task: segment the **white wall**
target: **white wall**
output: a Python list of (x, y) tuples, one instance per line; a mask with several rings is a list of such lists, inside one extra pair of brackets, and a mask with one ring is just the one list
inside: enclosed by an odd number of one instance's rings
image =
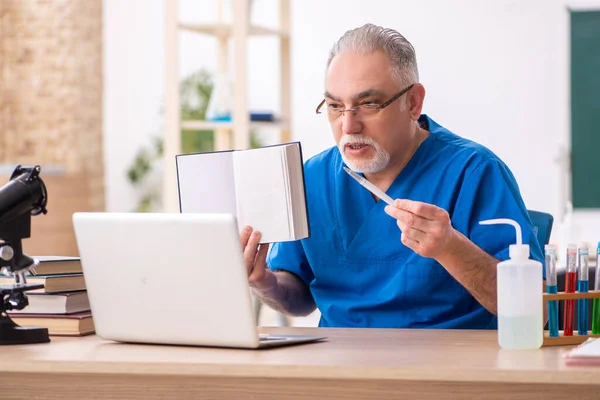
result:
[(132, 0), (125, 1), (115, 0), (104, 0), (103, 6), (104, 30), (104, 95), (103, 106), (105, 175), (106, 187), (106, 206), (108, 211), (130, 211), (136, 207), (136, 193), (126, 178), (126, 171), (133, 161), (136, 153), (142, 146), (150, 146), (150, 137), (162, 135), (161, 120), (163, 69), (162, 51), (163, 35), (162, 5), (160, 1)]
[[(379, 0), (375, 1), (349, 0), (342, 3), (314, 0), (292, 0), (292, 16), (293, 136), (302, 141), (306, 158), (333, 144), (328, 127), (314, 115), (314, 109), (323, 93), (324, 66), (330, 46), (344, 31), (369, 22), (397, 29), (407, 37), (416, 48), (422, 81), (427, 90), (424, 112), (456, 133), (487, 145), (508, 164), (516, 176), (528, 207), (547, 211), (559, 217), (565, 200), (566, 183), (561, 181), (557, 160), (561, 147), (569, 144), (568, 61), (568, 14), (565, 0)], [(132, 160), (134, 150), (146, 142), (149, 135), (159, 131), (162, 87), (162, 0), (105, 0), (105, 140), (107, 164), (107, 203), (109, 210), (125, 210), (132, 207), (134, 193), (124, 179), (124, 168)], [(252, 39), (250, 54), (250, 106), (256, 108), (278, 108), (277, 42), (273, 39)], [(181, 76), (203, 66), (213, 69), (216, 64), (214, 40), (185, 32), (181, 37)], [(215, 1), (180, 0), (181, 19), (185, 21), (208, 21), (216, 16)], [(252, 20), (272, 25), (277, 15), (276, 0), (256, 0)], [(576, 240), (585, 239), (593, 241), (600, 238), (600, 231), (586, 228)], [(600, 8), (600, 0), (577, 1), (575, 5)], [(557, 221), (554, 240), (559, 229)], [(270, 84), (257, 84), (261, 80)]]
[[(104, 0), (104, 142), (106, 174), (106, 203), (108, 211), (129, 211), (134, 209), (144, 188), (137, 190), (127, 181), (126, 172), (139, 148), (150, 146), (152, 137), (162, 135), (163, 113), (164, 57), (163, 0)], [(249, 90), (257, 95), (253, 96), (250, 104), (253, 109), (279, 109), (279, 103), (279, 71), (277, 61), (279, 47), (276, 38), (261, 37), (250, 40), (249, 64), (255, 67), (249, 70)], [(180, 78), (184, 77), (204, 67), (213, 73), (216, 69), (216, 41), (210, 37), (182, 31), (180, 35)], [(179, 0), (179, 13), (181, 22), (213, 22), (217, 17), (217, 0)], [(277, 1), (255, 1), (252, 13), (253, 20), (263, 25), (277, 25)], [(155, 182), (162, 168), (159, 162), (150, 183)], [(272, 140), (272, 132), (266, 132), (265, 140)], [(225, 7), (225, 19), (230, 15), (230, 7)], [(259, 85), (261, 81), (274, 82), (268, 85)]]

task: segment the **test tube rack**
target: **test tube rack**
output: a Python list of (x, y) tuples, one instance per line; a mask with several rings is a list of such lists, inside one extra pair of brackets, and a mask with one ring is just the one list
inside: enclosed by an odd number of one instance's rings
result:
[[(559, 331), (559, 336), (550, 338), (548, 330), (544, 330), (544, 335), (542, 347), (555, 346), (577, 345), (585, 342), (588, 338), (595, 337), (600, 337), (600, 335), (593, 335), (589, 329), (587, 335), (578, 335), (576, 324), (572, 336), (565, 336), (563, 331)], [(552, 294), (543, 293), (543, 299), (545, 305), (548, 301), (553, 300), (562, 301), (570, 299), (591, 299), (600, 298), (600, 290), (591, 290), (587, 292), (560, 292)]]

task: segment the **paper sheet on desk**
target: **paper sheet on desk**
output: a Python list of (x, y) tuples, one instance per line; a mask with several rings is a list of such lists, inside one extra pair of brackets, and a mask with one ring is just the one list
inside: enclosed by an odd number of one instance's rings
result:
[(600, 366), (600, 340), (597, 340), (597, 338), (588, 338), (587, 340), (572, 350), (565, 354), (565, 363), (568, 365), (595, 365)]

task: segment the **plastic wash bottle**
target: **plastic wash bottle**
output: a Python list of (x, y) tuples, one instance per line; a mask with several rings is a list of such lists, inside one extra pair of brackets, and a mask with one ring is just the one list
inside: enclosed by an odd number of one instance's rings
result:
[(529, 258), (530, 254), (529, 245), (522, 243), (522, 234), (520, 225), (516, 221), (509, 219), (494, 219), (479, 222), (484, 225), (499, 224), (510, 224), (516, 229), (516, 244), (510, 245), (509, 250), (510, 259), (497, 263), (497, 304), (498, 326), (498, 344), (505, 349), (537, 349), (541, 347), (543, 340), (543, 286), (542, 263)]

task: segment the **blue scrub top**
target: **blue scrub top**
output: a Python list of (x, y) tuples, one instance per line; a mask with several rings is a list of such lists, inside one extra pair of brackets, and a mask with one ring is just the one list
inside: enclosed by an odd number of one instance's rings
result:
[[(384, 212), (385, 202), (375, 202), (371, 194), (343, 170), (344, 163), (336, 146), (308, 159), (305, 164), (305, 182), (311, 236), (307, 239), (273, 244), (266, 261), (271, 270), (285, 270), (296, 274), (309, 286), (321, 316), (319, 327), (433, 328), (497, 329), (497, 318), (489, 312), (435, 260), (421, 256), (400, 242), (400, 231), (395, 220)], [(453, 226), (486, 252), (500, 260), (508, 259), (508, 246), (516, 242), (514, 227), (507, 225), (479, 225), (479, 221), (496, 218), (512, 218), (521, 225), (524, 243), (530, 244), (531, 259), (544, 262), (541, 248), (536, 238), (516, 181), (508, 167), (491, 151), (480, 145), (452, 133), (423, 114), (419, 121), (426, 124), (430, 133), (386, 192), (393, 198), (403, 198), (433, 204), (448, 211)]]

